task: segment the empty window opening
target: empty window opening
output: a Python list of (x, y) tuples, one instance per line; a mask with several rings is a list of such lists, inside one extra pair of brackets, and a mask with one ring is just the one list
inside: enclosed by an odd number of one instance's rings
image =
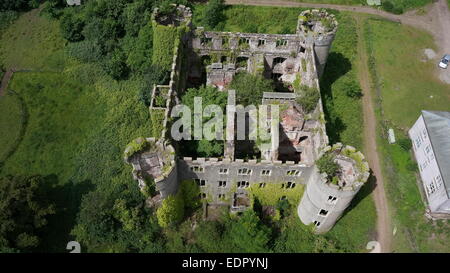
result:
[(259, 188), (265, 188), (266, 184), (265, 182), (261, 182), (263, 183), (259, 183)]
[(238, 169), (238, 174), (241, 175), (250, 175), (252, 172), (252, 170), (247, 168), (240, 168), (242, 169)]
[(202, 187), (206, 186), (206, 180), (200, 179), (195, 179), (195, 181), (197, 184), (197, 185)]
[(328, 213), (328, 211), (323, 209), (321, 209), (319, 213), (319, 215), (324, 216), (326, 216)]
[(225, 199), (225, 194), (218, 194), (218, 198), (221, 199)]
[(271, 174), (271, 170), (262, 170), (261, 173), (262, 176), (270, 176)]
[(224, 37), (222, 39), (222, 46), (224, 47), (228, 46), (229, 40), (228, 38)]
[(283, 63), (285, 60), (286, 62), (286, 58), (281, 57), (277, 57), (273, 59), (273, 63), (274, 67), (275, 65)]
[(225, 181), (219, 181), (219, 187), (226, 187), (227, 182)]
[(320, 222), (316, 221), (313, 222), (316, 227), (319, 227), (320, 226)]
[(296, 184), (295, 182), (288, 182), (286, 188), (291, 189), (295, 188)]
[(205, 199), (206, 197), (206, 193), (199, 193), (199, 198), (201, 199)]
[(248, 188), (249, 186), (249, 182), (247, 181), (238, 181), (237, 183), (237, 187), (240, 188)]
[(202, 173), (204, 172), (204, 168), (200, 166), (192, 166), (190, 167), (191, 171), (198, 173)]
[(309, 137), (307, 136), (303, 136), (299, 138), (299, 142), (301, 142), (307, 139)]
[(297, 170), (288, 170), (286, 173), (287, 176), (299, 176), (301, 175), (301, 171)]
[(303, 53), (307, 50), (303, 47), (300, 47), (300, 52)]
[(239, 38), (239, 46), (243, 45), (245, 46), (249, 45), (249, 43), (250, 39), (248, 38)]
[(281, 196), (279, 200), (287, 200), (287, 197), (286, 196), (282, 196), (282, 198)]
[(219, 170), (219, 174), (228, 174), (228, 169), (226, 168), (220, 168)]
[(277, 82), (281, 80), (280, 79), (282, 75), (283, 74), (277, 73), (272, 73), (271, 77), (272, 79), (273, 80)]
[(266, 42), (267, 41), (263, 39), (259, 39), (258, 42), (258, 48), (260, 46), (264, 46)]
[(220, 61), (221, 59), (221, 63), (227, 63), (228, 58), (226, 57), (228, 56), (221, 56)]
[(236, 58), (236, 67), (238, 68), (242, 67), (240, 68), (246, 68), (248, 64), (248, 57), (241, 56)]
[(205, 66), (210, 65), (212, 62), (211, 56), (207, 55), (203, 55), (202, 57), (201, 55), (201, 63)]
[(201, 45), (204, 46), (210, 46), (212, 42), (212, 38), (204, 37), (203, 37), (199, 40), (201, 40)]
[(328, 202), (332, 204), (336, 203), (337, 199), (337, 198), (333, 196), (329, 196), (328, 198)]
[(288, 41), (284, 39), (280, 39), (276, 41), (276, 47), (282, 47), (287, 46), (288, 42)]

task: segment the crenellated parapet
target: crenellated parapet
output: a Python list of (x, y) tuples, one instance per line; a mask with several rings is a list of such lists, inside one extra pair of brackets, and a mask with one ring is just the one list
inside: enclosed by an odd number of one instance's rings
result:
[(363, 154), (350, 146), (344, 146), (339, 143), (332, 146), (328, 146), (321, 152), (321, 157), (329, 157), (338, 165), (339, 171), (331, 177), (325, 173), (321, 173), (316, 163), (313, 171), (307, 184), (306, 190), (298, 207), (298, 214), (302, 222), (307, 225), (313, 224), (317, 233), (324, 233), (331, 229), (343, 214), (355, 196), (368, 179), (370, 174), (368, 164)]
[(338, 23), (334, 15), (322, 10), (313, 9), (304, 11), (298, 16), (297, 34), (304, 36), (307, 43), (313, 45), (316, 60), (318, 65), (317, 68), (319, 78), (323, 73), (324, 69), (331, 46), (337, 31)]

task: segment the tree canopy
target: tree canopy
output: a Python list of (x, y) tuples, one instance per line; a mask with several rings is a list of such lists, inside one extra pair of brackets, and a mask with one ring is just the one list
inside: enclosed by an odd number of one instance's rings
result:
[(47, 224), (47, 217), (55, 213), (54, 205), (49, 202), (47, 195), (43, 187), (44, 179), (40, 176), (25, 177), (17, 176), (8, 176), (4, 177), (0, 177), (0, 252), (5, 251), (11, 252), (15, 250), (24, 251), (32, 251), (40, 244), (40, 232)]
[(255, 75), (247, 73), (237, 73), (233, 79), (228, 89), (232, 89), (236, 90), (236, 100), (237, 104), (240, 104), (245, 106), (249, 105), (253, 105), (257, 106), (261, 104), (263, 92), (273, 92), (274, 88), (273, 84), (271, 80), (267, 79), (260, 75)]

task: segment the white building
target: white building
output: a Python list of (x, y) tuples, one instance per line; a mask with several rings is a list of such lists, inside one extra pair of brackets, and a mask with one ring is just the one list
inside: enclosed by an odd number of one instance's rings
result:
[(450, 126), (450, 112), (426, 111), (422, 111), (421, 115), (414, 125), (409, 131), (409, 135), (412, 141), (415, 157), (419, 168), (424, 190), (426, 194), (430, 211), (433, 213), (446, 213), (450, 214)]

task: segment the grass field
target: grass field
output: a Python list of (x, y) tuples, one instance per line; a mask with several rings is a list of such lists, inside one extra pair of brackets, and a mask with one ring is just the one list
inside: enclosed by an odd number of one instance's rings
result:
[[(413, 28), (401, 26), (395, 23), (380, 21), (370, 20), (369, 25), (371, 34), (369, 39), (373, 49), (373, 56), (376, 60), (376, 69), (378, 73), (381, 88), (382, 106), (384, 110), (385, 118), (397, 126), (405, 129), (411, 127), (420, 114), (420, 110), (424, 109), (431, 110), (449, 110), (450, 96), (450, 86), (441, 82), (436, 76), (437, 66), (435, 60), (428, 61), (424, 54), (424, 49), (429, 48), (436, 49), (432, 41), (432, 37), (427, 33)], [(399, 44), (403, 46), (394, 46)], [(393, 41), (388, 43), (385, 41)]]
[[(388, 0), (396, 7), (402, 8), (405, 11), (417, 8), (422, 7), (432, 2), (431, 0)], [(365, 0), (295, 0), (296, 2), (309, 3), (329, 4), (344, 5), (367, 5), (367, 1)]]
[[(47, 72), (17, 72), (8, 86), (22, 96), (29, 114), (28, 124), (22, 141), (17, 150), (5, 163), (0, 174), (40, 174), (46, 176), (52, 194), (57, 203), (58, 213), (51, 219), (42, 247), (45, 251), (64, 251), (68, 240), (73, 239), (69, 234), (74, 224), (82, 195), (99, 185), (107, 185), (111, 188), (126, 187), (135, 187), (129, 168), (122, 160), (123, 149), (130, 140), (139, 136), (150, 136), (151, 126), (147, 108), (138, 100), (138, 91), (143, 83), (136, 79), (118, 82), (104, 75), (100, 68), (91, 64), (81, 64), (71, 60), (64, 60), (60, 52), (64, 45), (55, 22), (50, 22), (34, 13), (26, 13), (7, 29), (1, 41), (0, 59), (6, 66), (38, 69)], [(333, 117), (339, 117), (342, 123), (348, 122), (361, 115), (359, 102), (347, 100), (343, 96), (342, 81), (355, 76), (352, 65), (352, 43), (347, 40), (353, 33), (352, 28), (341, 27), (333, 49), (335, 61), (326, 68), (328, 72), (342, 69), (341, 60), (346, 66), (345, 72), (335, 72), (333, 77), (325, 79), (329, 94), (326, 98), (329, 109), (333, 109)], [(374, 205), (368, 189), (364, 188), (354, 201), (350, 209), (327, 236), (330, 240), (337, 241), (342, 251), (364, 251), (365, 244), (371, 239), (375, 217)], [(299, 9), (276, 9), (253, 7), (229, 7), (225, 12), (230, 16), (224, 25), (225, 30), (238, 30), (238, 26), (246, 27), (247, 18), (257, 18), (268, 24), (257, 25), (259, 32), (294, 32)], [(359, 125), (339, 127), (336, 138), (360, 148), (360, 139), (350, 137), (362, 133)], [(34, 42), (29, 48), (25, 46), (21, 33), (30, 33)], [(0, 123), (0, 132), (6, 131), (18, 119), (12, 119), (7, 122)], [(14, 101), (0, 98), (3, 109), (16, 107)], [(352, 21), (343, 15), (339, 20), (346, 20), (351, 27)], [(276, 14), (278, 22), (268, 22)], [(232, 17), (238, 11), (246, 16)], [(20, 54), (14, 51), (14, 46), (19, 49)], [(299, 224), (297, 217), (293, 224)], [(305, 240), (304, 244), (312, 243)]]
[[(242, 6), (239, 5), (235, 6), (225, 6), (223, 21), (216, 26), (215, 30), (222, 31), (239, 32), (280, 34), (295, 33), (298, 17), (301, 11), (306, 10), (303, 8), (290, 8), (268, 7)], [(203, 26), (201, 18), (206, 5), (195, 5), (193, 8), (193, 23), (197, 26)]]
[(23, 14), (9, 27), (2, 33), (0, 45), (0, 63), (4, 68), (33, 69), (60, 70), (63, 66), (64, 59), (62, 55), (62, 49), (64, 46), (64, 40), (59, 34), (59, 23), (56, 21), (50, 21), (37, 15), (37, 10)]
[[(28, 175), (40, 174), (46, 177), (49, 189), (58, 207), (57, 214), (51, 218), (42, 246), (42, 250), (64, 252), (66, 243), (71, 239), (69, 234), (74, 224), (82, 195), (88, 191), (103, 183), (114, 187), (135, 186), (128, 167), (123, 161), (121, 156), (124, 148), (130, 140), (137, 137), (150, 135), (150, 122), (147, 108), (138, 100), (138, 93), (142, 83), (133, 79), (119, 83), (104, 75), (101, 69), (95, 65), (83, 64), (64, 59), (60, 52), (65, 44), (60, 36), (57, 21), (49, 21), (32, 11), (23, 15), (7, 29), (0, 42), (1, 46), (0, 57), (6, 67), (30, 68), (42, 71), (53, 71), (58, 70), (62, 72), (16, 72), (8, 87), (17, 92), (23, 99), (29, 114), (28, 123), (23, 139), (17, 150), (5, 163), (0, 172), (1, 174)], [(16, 127), (21, 125), (21, 119), (18, 115), (17, 103), (12, 96), (0, 97), (0, 132), (8, 132), (8, 138), (1, 137), (0, 145), (8, 147), (15, 137)], [(31, 34), (32, 44), (24, 37)]]
[(13, 152), (17, 145), (20, 140), (20, 135), (23, 124), (24, 119), (23, 115), (23, 111), (21, 102), (18, 96), (13, 93), (8, 93), (0, 98), (0, 135), (2, 136), (0, 139), (0, 163), (5, 160), (7, 156)]
[[(414, 29), (386, 21), (368, 20), (365, 26), (365, 35), (367, 39), (371, 61), (370, 65), (372, 77), (375, 81), (374, 90), (377, 100), (377, 115), (380, 121), (379, 131), (384, 133), (378, 136), (378, 144), (383, 166), (383, 173), (387, 182), (387, 190), (390, 201), (393, 223), (397, 230), (394, 240), (394, 252), (449, 252), (450, 226), (446, 221), (431, 222), (424, 217), (425, 206), (422, 201), (416, 177), (417, 171), (416, 163), (412, 159), (412, 153), (398, 144), (389, 145), (384, 137), (386, 130), (390, 127), (396, 128), (396, 135), (397, 139), (407, 138), (406, 129), (410, 128), (418, 117), (422, 109), (450, 111), (450, 86), (441, 84), (433, 72), (436, 66), (434, 62), (424, 61), (423, 48), (434, 48), (431, 37), (427, 34)], [(397, 48), (398, 43), (403, 46)]]

